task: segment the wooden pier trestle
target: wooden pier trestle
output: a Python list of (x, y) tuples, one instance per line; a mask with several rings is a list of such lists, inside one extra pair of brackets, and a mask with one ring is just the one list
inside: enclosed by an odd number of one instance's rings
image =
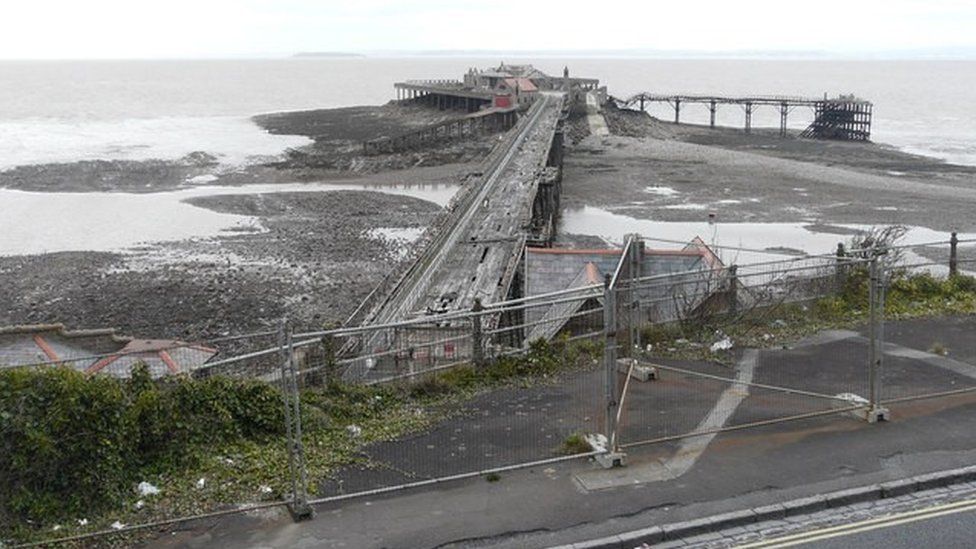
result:
[(815, 120), (799, 135), (804, 138), (855, 141), (870, 141), (873, 103), (848, 95), (843, 95), (833, 99), (786, 96), (729, 96), (666, 94), (641, 92), (625, 100), (613, 98), (620, 108), (638, 108), (645, 112), (648, 103), (666, 103), (674, 109), (674, 124), (680, 124), (681, 107), (685, 104), (705, 104), (709, 110), (709, 127), (716, 128), (716, 115), (719, 105), (737, 105), (743, 108), (745, 113), (744, 129), (748, 133), (752, 131), (754, 110), (762, 105), (778, 108), (780, 115), (780, 135), (785, 137), (788, 133), (788, 119), (791, 112), (798, 107), (807, 107), (814, 110)]

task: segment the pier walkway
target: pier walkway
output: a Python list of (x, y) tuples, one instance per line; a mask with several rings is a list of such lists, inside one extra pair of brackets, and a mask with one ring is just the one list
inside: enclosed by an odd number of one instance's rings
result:
[(467, 193), (456, 207), (449, 222), (440, 230), (424, 252), (370, 316), (366, 324), (383, 324), (435, 313), (470, 310), (478, 299), (485, 304), (506, 299), (525, 241), (530, 237), (534, 219), (537, 214), (536, 199), (547, 178), (547, 167), (564, 104), (564, 94), (547, 92), (541, 94), (498, 151), (476, 187), (461, 191)]

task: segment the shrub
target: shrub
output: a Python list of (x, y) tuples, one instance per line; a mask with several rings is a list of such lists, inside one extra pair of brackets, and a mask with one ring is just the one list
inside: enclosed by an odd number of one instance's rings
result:
[(71, 368), (19, 369), (0, 371), (0, 418), (4, 427), (0, 439), (0, 521), (6, 523), (88, 516), (120, 504), (133, 494), (134, 485), (149, 475), (178, 469), (196, 457), (203, 446), (282, 433), (284, 426), (281, 395), (277, 389), (263, 382), (216, 377), (203, 380), (172, 378), (157, 382), (150, 379), (146, 367), (136, 367), (130, 381), (103, 376), (89, 377)]

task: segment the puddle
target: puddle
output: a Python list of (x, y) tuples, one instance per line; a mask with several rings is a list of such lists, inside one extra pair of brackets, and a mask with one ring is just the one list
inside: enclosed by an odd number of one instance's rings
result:
[(317, 183), (313, 184), (263, 184), (234, 187), (201, 186), (174, 191), (145, 194), (119, 193), (64, 193), (30, 192), (0, 189), (0, 201), (3, 211), (0, 221), (0, 255), (22, 255), (69, 251), (120, 251), (143, 243), (184, 240), (190, 238), (209, 238), (232, 232), (264, 230), (257, 217), (216, 212), (186, 203), (185, 199), (206, 196), (292, 192), (317, 192), (347, 190), (364, 190), (417, 198), (445, 206), (458, 189), (456, 185), (438, 184), (362, 185)]
[[(650, 246), (667, 249), (679, 247), (697, 236), (713, 246), (743, 247), (758, 251), (741, 251), (716, 248), (716, 252), (724, 262), (743, 264), (794, 257), (787, 249), (811, 255), (835, 253), (838, 242), (847, 242), (850, 234), (870, 229), (868, 225), (834, 225), (812, 226), (806, 223), (737, 223), (671, 222), (638, 219), (593, 207), (563, 211), (560, 231), (564, 233), (597, 236), (616, 244), (621, 244), (626, 234), (638, 233), (648, 240)], [(921, 227), (910, 227), (900, 244), (913, 245), (948, 240), (950, 234)], [(921, 262), (921, 258), (914, 254), (907, 254), (910, 263)], [(976, 236), (959, 234), (959, 238), (965, 240)]]
[(648, 186), (650, 187), (645, 187), (644, 192), (655, 195), (659, 196), (670, 197), (680, 194), (678, 191), (670, 187), (662, 186)]
[(692, 203), (685, 203), (681, 204), (676, 204), (664, 206), (664, 209), (681, 210), (704, 210), (708, 209), (709, 205), (708, 204)]

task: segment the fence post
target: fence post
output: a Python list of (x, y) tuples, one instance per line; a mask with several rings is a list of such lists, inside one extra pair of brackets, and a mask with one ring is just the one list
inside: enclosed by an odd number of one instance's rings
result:
[(637, 281), (642, 277), (642, 260), (644, 256), (645, 245), (639, 234), (633, 234), (631, 240), (631, 247), (627, 252), (631, 254), (630, 259), (629, 310), (629, 336), (628, 341), (629, 347), (627, 356), (635, 358), (639, 355), (641, 347), (641, 328), (642, 320), (639, 290)]
[(480, 313), (484, 308), (483, 307), (480, 298), (475, 298), (474, 303), (471, 310), (472, 314), (472, 361), (476, 367), (482, 367), (484, 364), (484, 352), (482, 326), (482, 317)]
[(870, 423), (887, 420), (888, 410), (880, 406), (880, 373), (883, 357), (882, 336), (883, 338), (883, 290), (884, 285), (879, 267), (879, 255), (876, 250), (872, 250), (872, 256), (869, 265), (869, 282), (868, 286), (869, 312), (869, 369), (868, 373), (869, 387), (869, 408), (866, 413), (865, 419)]
[(839, 292), (843, 289), (845, 280), (845, 271), (844, 267), (847, 253), (843, 243), (838, 243), (836, 253), (835, 283), (836, 285), (835, 291)]
[(611, 285), (611, 274), (605, 274), (604, 303), (604, 327), (605, 345), (604, 352), (605, 386), (605, 399), (606, 417), (605, 432), (607, 439), (606, 453), (595, 456), (597, 460), (605, 468), (623, 466), (624, 455), (618, 451), (617, 428), (617, 413), (618, 400), (617, 391), (616, 354), (617, 348), (616, 333), (617, 329), (615, 289)]
[(292, 489), (292, 499), (289, 509), (295, 522), (313, 517), (314, 512), (308, 503), (307, 492), (307, 475), (302, 437), (300, 396), (298, 391), (297, 374), (294, 356), (293, 333), (287, 320), (282, 320), (279, 327), (279, 340), (282, 355), (281, 366), (281, 386), (284, 404), (284, 416), (286, 423), (286, 440)]
[(957, 253), (958, 243), (958, 237), (957, 232), (952, 232), (950, 239), (949, 275), (950, 277), (958, 275), (958, 257)]
[(737, 316), (739, 311), (738, 296), (738, 278), (737, 274), (738, 266), (732, 264), (729, 268), (729, 312), (730, 316), (735, 317)]

